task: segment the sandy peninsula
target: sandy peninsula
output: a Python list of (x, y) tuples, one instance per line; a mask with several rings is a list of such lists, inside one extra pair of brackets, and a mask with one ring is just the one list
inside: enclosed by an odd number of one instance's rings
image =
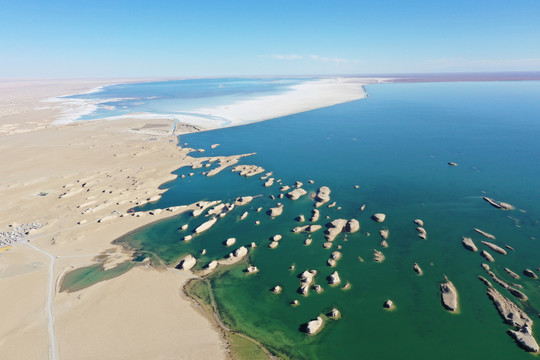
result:
[[(134, 118), (57, 124), (58, 118), (67, 112), (80, 110), (80, 104), (71, 105), (61, 102), (42, 102), (43, 99), (87, 91), (119, 80), (35, 81), (0, 81), (0, 199), (0, 231), (8, 231), (17, 225), (35, 222), (44, 225), (28, 235), (29, 243), (18, 243), (0, 254), (0, 277), (2, 320), (0, 324), (0, 351), (3, 359), (194, 359), (223, 359), (227, 357), (226, 343), (217, 327), (183, 295), (182, 288), (186, 281), (194, 276), (190, 272), (139, 266), (118, 277), (72, 293), (59, 292), (60, 279), (70, 270), (102, 262), (109, 269), (131, 258), (131, 254), (111, 242), (134, 229), (193, 207), (188, 206), (152, 215), (146, 212), (134, 217), (128, 214), (128, 209), (160, 197), (159, 185), (174, 178), (171, 172), (182, 166), (202, 161), (188, 156), (192, 149), (177, 147), (177, 134), (207, 129), (208, 124), (180, 124), (172, 132), (173, 119), (154, 119)], [(354, 81), (339, 89), (333, 80), (325, 80), (329, 87), (318, 93), (313, 89), (296, 90), (297, 107), (286, 101), (278, 112), (280, 100), (275, 98), (231, 105), (230, 109), (214, 109), (215, 113), (235, 118), (239, 124), (246, 120), (238, 114), (249, 113), (251, 122), (314, 108), (316, 99), (327, 98), (319, 107), (352, 100), (363, 96), (360, 83)], [(265, 115), (265, 101), (276, 108)], [(223, 162), (229, 165), (236, 164), (238, 156)]]

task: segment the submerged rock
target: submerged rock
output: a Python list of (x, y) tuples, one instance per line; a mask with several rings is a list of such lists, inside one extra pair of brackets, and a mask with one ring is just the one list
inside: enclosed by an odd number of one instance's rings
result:
[(453, 312), (457, 310), (458, 306), (458, 296), (457, 291), (455, 287), (451, 281), (445, 276), (446, 283), (440, 284), (442, 302), (444, 307), (448, 310)]
[(478, 249), (471, 238), (467, 237), (463, 237), (462, 239), (462, 243), (465, 248), (469, 250), (474, 252), (478, 251)]

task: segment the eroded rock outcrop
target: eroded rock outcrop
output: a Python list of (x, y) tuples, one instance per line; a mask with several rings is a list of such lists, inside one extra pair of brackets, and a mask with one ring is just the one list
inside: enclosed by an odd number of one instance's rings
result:
[(475, 231), (484, 236), (490, 239), (495, 240), (495, 236), (486, 232), (483, 231), (477, 228), (474, 228)]
[(331, 191), (327, 186), (322, 186), (322, 187), (318, 189), (318, 192), (315, 197), (316, 203), (315, 202), (315, 207), (319, 207), (331, 200), (330, 199), (330, 195)]
[(195, 265), (196, 263), (196, 259), (190, 254), (186, 256), (180, 261), (180, 262), (177, 267), (178, 269), (185, 270), (187, 271), (192, 269)]
[(283, 212), (283, 206), (282, 204), (278, 204), (276, 207), (270, 208), (266, 213), (272, 217), (280, 216)]
[(462, 239), (462, 243), (465, 248), (471, 251), (476, 252), (478, 251), (478, 249), (471, 238), (467, 237), (463, 237)]
[(296, 227), (292, 229), (292, 232), (297, 233), (312, 233), (317, 231), (321, 229), (323, 227), (320, 225), (314, 224), (312, 225), (308, 225)]
[(337, 271), (334, 271), (331, 275), (327, 276), (329, 277), (327, 278), (330, 285), (338, 285), (341, 281), (341, 280)]
[(495, 252), (500, 254), (505, 255), (507, 254), (506, 250), (505, 250), (498, 246), (492, 243), (485, 241), (481, 241), (481, 243), (485, 245)]
[(320, 316), (315, 319), (308, 322), (302, 326), (303, 331), (309, 335), (313, 335), (320, 331), (322, 328), (324, 323), (322, 318)]
[(451, 281), (450, 282), (446, 276), (445, 277), (446, 282), (440, 285), (441, 293), (441, 297), (443, 305), (447, 310), (454, 312), (458, 309), (458, 296), (457, 291), (455, 287)]
[(338, 234), (345, 230), (345, 226), (347, 225), (348, 221), (345, 219), (336, 219), (326, 225), (327, 229), (325, 232), (325, 237), (329, 242), (334, 241)]
[(533, 322), (528, 315), (515, 304), (501, 294), (493, 287), (487, 287), (487, 296), (492, 300), (498, 312), (505, 322), (517, 329), (515, 330), (509, 330), (509, 334), (515, 339), (519, 346), (520, 346), (527, 351), (535, 353), (539, 351), (539, 347), (532, 333), (532, 326)]
[(199, 234), (209, 229), (217, 222), (217, 218), (213, 218), (205, 222), (199, 226), (193, 231), (195, 234)]
[(287, 197), (292, 200), (297, 200), (302, 196), (308, 193), (307, 192), (307, 191), (301, 188), (297, 188), (291, 191), (292, 192), (287, 193)]
[(483, 197), (484, 200), (494, 207), (498, 209), (505, 210), (513, 210), (514, 208), (514, 206), (504, 202), (498, 202), (488, 197)]
[(310, 219), (311, 222), (317, 222), (319, 220), (320, 216), (320, 211), (316, 209), (313, 209), (312, 211), (312, 215)]
[(384, 222), (386, 218), (386, 215), (382, 213), (376, 213), (371, 216), (371, 219), (377, 222)]
[(383, 253), (382, 252), (375, 249), (373, 250), (374, 256), (374, 260), (379, 263), (384, 261), (385, 259), (385, 257)]
[(484, 250), (482, 250), (481, 254), (484, 258), (490, 262), (494, 262), (495, 261), (492, 255), (488, 252)]

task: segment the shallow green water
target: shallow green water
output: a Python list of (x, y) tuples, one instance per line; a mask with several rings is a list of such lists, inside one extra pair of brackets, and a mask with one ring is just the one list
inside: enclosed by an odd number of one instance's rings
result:
[(102, 264), (98, 264), (76, 269), (67, 273), (63, 279), (60, 287), (60, 291), (75, 292), (91, 286), (99, 282), (111, 279), (119, 276), (130, 270), (135, 264), (131, 262), (126, 262), (106, 271), (105, 271)]
[[(506, 332), (511, 327), (503, 323), (477, 276), (487, 276), (480, 266), (485, 259), (462, 248), (461, 236), (471, 236), (480, 249), (482, 237), (472, 230), (477, 227), (496, 235), (498, 245), (510, 245), (517, 250), (505, 256), (496, 255), (492, 268), (504, 280), (521, 284), (530, 301), (519, 303), (535, 321), (540, 307), (539, 281), (523, 277), (513, 282), (502, 269), (506, 266), (519, 273), (526, 268), (536, 269), (539, 265), (540, 173), (540, 82), (505, 83), (386, 84), (368, 87), (371, 98), (251, 125), (181, 136), (180, 143), (207, 150), (204, 156), (258, 152), (255, 156), (242, 159), (242, 163), (262, 166), (290, 186), (298, 179), (311, 194), (324, 184), (332, 189), (331, 202), (337, 201), (337, 208), (321, 207), (321, 226), (336, 218), (359, 219), (361, 226), (359, 233), (338, 236), (331, 251), (322, 247), (324, 234), (320, 231), (312, 235), (313, 245), (303, 246), (303, 240), (308, 236), (289, 232), (299, 223), (293, 219), (300, 214), (309, 217), (314, 202), (307, 195), (297, 201), (268, 199), (269, 195), (279, 195), (279, 187), (264, 188), (258, 177), (244, 178), (228, 170), (213, 178), (201, 177), (202, 169), (196, 170), (196, 175), (167, 184), (168, 191), (160, 201), (145, 208), (184, 204), (203, 199), (229, 201), (240, 195), (262, 195), (248, 205), (236, 208), (211, 229), (188, 243), (179, 240), (208, 218), (203, 215), (195, 219), (184, 213), (120, 239), (144, 254), (153, 254), (172, 266), (186, 253), (195, 254), (200, 268), (212, 260), (221, 258), (237, 247), (255, 242), (259, 247), (251, 250), (249, 262), (260, 269), (259, 273), (247, 276), (243, 271), (246, 263), (231, 269), (210, 280), (224, 322), (264, 343), (268, 348), (296, 359), (338, 359), (351, 358), (384, 359), (479, 359), (524, 359), (532, 356), (519, 348)], [(439, 288), (445, 273), (459, 291), (460, 312), (454, 315), (442, 308)], [(301, 325), (334, 307), (341, 311), (342, 319), (327, 321), (322, 332), (309, 338), (298, 330)], [(325, 291), (304, 297), (296, 292), (300, 284), (297, 274), (307, 269), (319, 270), (316, 281)], [(495, 209), (481, 199), (484, 195), (513, 204), (518, 209), (508, 212)], [(275, 219), (254, 210), (261, 206), (266, 210), (280, 201), (286, 206), (283, 215)], [(325, 278), (336, 269), (343, 281), (352, 283), (349, 290), (329, 286)], [(326, 260), (339, 244), (343, 255), (336, 268), (326, 267)], [(428, 240), (418, 239), (412, 220), (424, 219)], [(389, 249), (380, 248), (379, 229), (390, 229)], [(278, 249), (268, 249), (269, 236), (283, 234)], [(386, 212), (387, 220), (379, 225), (368, 218), (375, 212)], [(372, 260), (372, 249), (382, 250), (387, 260), (379, 264)], [(386, 299), (392, 299), (398, 308), (389, 313), (381, 307)], [(221, 243), (229, 237), (237, 237), (237, 244), (229, 249)], [(424, 271), (424, 276), (418, 277), (411, 268), (416, 261)], [(279, 296), (268, 291), (278, 283), (284, 289)], [(301, 305), (293, 308), (288, 303), (297, 298)], [(517, 302), (505, 289), (498, 288), (502, 294)], [(249, 210), (247, 219), (240, 221), (238, 216)], [(457, 167), (447, 166), (448, 161), (460, 163)], [(178, 230), (186, 222), (189, 226), (187, 231)], [(368, 204), (364, 212), (358, 210), (362, 204)], [(177, 174), (193, 171), (184, 167)], [(296, 265), (295, 272), (288, 269), (291, 263)], [(210, 144), (222, 144), (211, 151)]]

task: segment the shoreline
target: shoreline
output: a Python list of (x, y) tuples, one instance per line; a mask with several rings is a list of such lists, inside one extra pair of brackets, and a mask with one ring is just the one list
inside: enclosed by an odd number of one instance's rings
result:
[[(32, 245), (54, 257), (54, 265), (47, 257), (30, 247), (17, 244), (0, 254), (0, 284), (7, 294), (0, 301), (0, 305), (11, 310), (0, 326), (0, 350), (6, 359), (33, 358), (48, 358), (50, 354), (49, 329), (50, 323), (45, 312), (48, 296), (52, 295), (52, 315), (59, 358), (77, 358), (93, 353), (105, 359), (121, 355), (136, 359), (152, 358), (147, 349), (159, 349), (165, 357), (182, 352), (193, 358), (224, 358), (223, 341), (211, 324), (191, 307), (188, 298), (178, 298), (177, 289), (192, 275), (178, 272), (166, 274), (152, 268), (144, 269), (137, 267), (119, 276), (74, 293), (58, 293), (55, 288), (47, 290), (50, 275), (55, 285), (65, 271), (96, 264), (104, 257), (107, 265), (113, 267), (130, 257), (113, 240), (144, 225), (176, 213), (165, 211), (159, 215), (111, 217), (117, 210), (121, 213), (160, 194), (159, 185), (176, 178), (172, 171), (200, 160), (188, 156), (191, 150), (177, 146), (177, 136), (169, 134), (172, 122), (138, 120), (111, 122), (101, 121), (62, 125), (52, 125), (59, 109), (40, 109), (39, 99), (95, 86), (96, 82), (40, 85), (37, 89), (32, 81), (16, 86), (0, 86), (0, 92), (7, 94), (0, 103), (0, 149), (9, 161), (0, 163), (0, 170), (4, 175), (0, 181), (0, 191), (4, 204), (0, 211), (0, 229), (4, 230), (15, 221), (19, 223), (39, 222), (44, 226), (29, 235)], [(152, 124), (152, 134), (134, 130), (143, 129), (148, 122)], [(100, 346), (86, 340), (88, 336), (100, 342)], [(179, 326), (187, 318), (190, 328)], [(148, 333), (155, 323), (160, 329)], [(139, 319), (133, 319), (132, 313), (140, 313)], [(149, 308), (143, 304), (160, 304)], [(171, 334), (165, 337), (158, 335), (162, 332)], [(168, 341), (176, 335), (176, 341)]]
[[(247, 99), (239, 100), (230, 104), (185, 111), (180, 110), (174, 113), (134, 113), (91, 119), (83, 121), (107, 120), (112, 121), (130, 118), (145, 119), (179, 119), (181, 123), (202, 127), (209, 130), (247, 124), (276, 118), (361, 99), (366, 97), (364, 84), (377, 83), (384, 79), (357, 78), (306, 78), (306, 82), (288, 87), (288, 91), (278, 94), (252, 97)], [(127, 83), (118, 82), (100, 86), (83, 93), (58, 96), (42, 100), (46, 103), (56, 103), (63, 113), (55, 120), (53, 124), (68, 124), (76, 122), (82, 116), (90, 114), (97, 110), (101, 103), (119, 101), (119, 98), (101, 99), (66, 99), (65, 96), (82, 95), (89, 93), (93, 93), (108, 86)], [(131, 83), (143, 84), (152, 80)]]

